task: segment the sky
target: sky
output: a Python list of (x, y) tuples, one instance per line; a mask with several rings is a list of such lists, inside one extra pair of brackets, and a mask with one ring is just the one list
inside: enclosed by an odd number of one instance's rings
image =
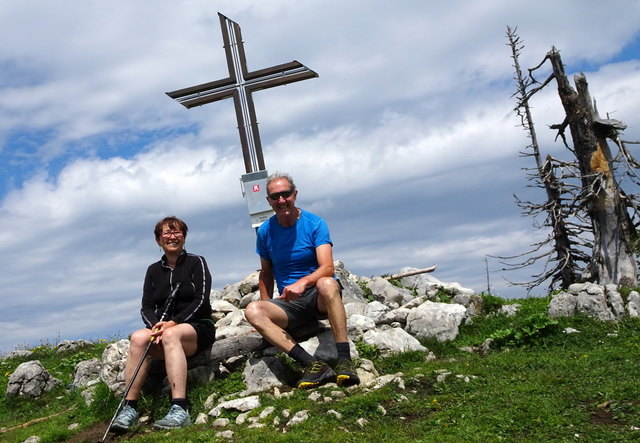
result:
[[(259, 268), (254, 238), (239, 178), (245, 173), (232, 100), (225, 100), (187, 110), (164, 93), (228, 76), (218, 16), (218, 11), (241, 25), (249, 71), (297, 60), (318, 73), (319, 77), (253, 94), (267, 170), (292, 173), (299, 191), (297, 206), (322, 216), (330, 226), (335, 255), (354, 275), (369, 276), (397, 273), (404, 267), (422, 268), (438, 264), (432, 277), (507, 298), (527, 297), (526, 290), (507, 282), (528, 280), (539, 268), (507, 273), (494, 257), (519, 254), (547, 236), (516, 205), (513, 196), (541, 202), (541, 191), (531, 187), (523, 168), (532, 168), (534, 161), (519, 154), (529, 142), (514, 112), (514, 68), (506, 37), (507, 25), (516, 28), (524, 46), (519, 60), (524, 69), (537, 65), (553, 46), (560, 50), (569, 78), (583, 70), (600, 113), (627, 123), (624, 139), (640, 141), (640, 3), (621, 0), (507, 1), (367, 0), (255, 0), (125, 1), (0, 0), (0, 227), (0, 251), (6, 259), (0, 278), (0, 352), (75, 339), (118, 339), (143, 326), (139, 312), (145, 269), (162, 255), (153, 237), (154, 224), (166, 215), (180, 216), (189, 226), (186, 250), (206, 257), (216, 290), (239, 281)], [(565, 117), (553, 83), (531, 101), (542, 154), (571, 158), (549, 127)], [(549, 74), (548, 65), (540, 70), (540, 79)]]

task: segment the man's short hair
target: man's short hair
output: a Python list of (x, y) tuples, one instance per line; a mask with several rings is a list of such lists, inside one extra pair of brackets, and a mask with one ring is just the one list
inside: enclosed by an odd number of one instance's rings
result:
[(294, 191), (296, 190), (296, 187), (292, 177), (290, 174), (284, 172), (280, 172), (276, 171), (268, 176), (267, 181), (267, 188), (271, 182), (275, 180), (284, 178), (285, 179), (289, 182), (291, 186), (291, 190)]

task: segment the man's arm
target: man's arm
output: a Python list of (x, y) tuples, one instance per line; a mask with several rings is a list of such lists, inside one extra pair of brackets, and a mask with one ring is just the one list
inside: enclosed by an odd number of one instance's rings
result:
[(284, 288), (281, 298), (292, 300), (299, 298), (306, 289), (315, 285), (320, 278), (325, 277), (333, 277), (334, 273), (334, 267), (332, 253), (332, 245), (327, 243), (321, 245), (316, 248), (316, 255), (319, 267), (313, 273), (301, 278), (294, 283)]
[(261, 257), (260, 259), (261, 265), (259, 276), (259, 282), (260, 300), (268, 300), (273, 297), (274, 283), (273, 269), (272, 268), (271, 262)]

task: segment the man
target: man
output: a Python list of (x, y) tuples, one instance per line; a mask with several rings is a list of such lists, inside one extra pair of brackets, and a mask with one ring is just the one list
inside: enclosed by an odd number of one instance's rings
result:
[[(291, 175), (284, 173), (274, 173), (267, 178), (267, 199), (275, 214), (258, 228), (256, 250), (260, 257), (261, 267), (259, 278), (260, 300), (250, 303), (245, 310), (245, 317), (265, 339), (282, 350), (304, 367), (304, 374), (298, 383), (297, 388), (312, 388), (324, 383), (335, 380), (342, 387), (360, 383), (351, 360), (347, 335), (346, 316), (341, 294), (341, 286), (334, 276), (332, 245), (327, 224), (322, 218), (296, 207), (297, 191)], [(296, 329), (306, 323), (329, 318), (336, 344), (338, 360), (334, 371), (327, 363), (316, 359), (295, 342), (286, 329)], [(274, 277), (280, 297), (273, 299), (274, 287)]]

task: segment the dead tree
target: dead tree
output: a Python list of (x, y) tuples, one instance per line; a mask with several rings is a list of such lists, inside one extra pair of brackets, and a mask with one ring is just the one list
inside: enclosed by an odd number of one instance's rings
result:
[(584, 252), (577, 246), (580, 242), (573, 224), (568, 223), (567, 206), (563, 200), (566, 193), (566, 185), (555, 176), (554, 159), (548, 156), (545, 162), (542, 161), (536, 132), (530, 108), (528, 91), (534, 82), (530, 77), (524, 77), (519, 64), (519, 53), (523, 47), (514, 29), (507, 27), (507, 35), (512, 52), (515, 72), (517, 105), (514, 110), (520, 119), (521, 125), (527, 132), (531, 142), (520, 154), (526, 157), (534, 157), (536, 164), (536, 168), (527, 169), (528, 179), (533, 182), (533, 186), (543, 188), (547, 198), (545, 203), (539, 204), (521, 200), (514, 195), (516, 202), (526, 215), (544, 216), (543, 226), (550, 228), (550, 233), (545, 240), (533, 245), (531, 250), (517, 256), (509, 257), (499, 257), (508, 270), (523, 268), (539, 260), (545, 260), (543, 271), (533, 276), (533, 280), (522, 283), (513, 283), (526, 286), (529, 290), (550, 279), (550, 290), (557, 286), (566, 287), (579, 280), (581, 273), (580, 263), (585, 261)]
[(619, 132), (627, 127), (617, 120), (600, 118), (590, 96), (586, 78), (582, 72), (574, 76), (576, 91), (572, 88), (566, 76), (559, 52), (553, 47), (544, 59), (550, 61), (557, 84), (558, 93), (565, 110), (566, 118), (558, 128), (559, 133), (563, 133), (568, 125), (573, 142), (573, 150), (577, 158), (581, 175), (583, 194), (582, 198), (591, 220), (593, 232), (593, 250), (590, 268), (591, 278), (601, 284), (616, 284), (626, 286), (637, 286), (637, 271), (632, 238), (634, 231), (623, 194), (618, 185), (614, 172), (613, 158), (607, 142), (608, 137), (614, 140), (619, 139)]
[(511, 270), (525, 268), (539, 261), (544, 261), (543, 270), (538, 274), (532, 276), (532, 280), (525, 282), (509, 282), (515, 285), (525, 286), (529, 290), (549, 280), (549, 290), (558, 287), (567, 287), (581, 278), (584, 267), (589, 258), (584, 252), (585, 242), (579, 235), (584, 232), (574, 207), (576, 187), (564, 181), (570, 177), (575, 177), (575, 165), (555, 159), (548, 155), (543, 163), (529, 104), (529, 89), (536, 83), (532, 78), (523, 76), (519, 63), (519, 53), (523, 46), (513, 29), (507, 28), (507, 35), (512, 52), (515, 71), (517, 105), (514, 110), (532, 142), (520, 154), (526, 157), (534, 157), (536, 168), (525, 168), (528, 180), (532, 182), (531, 187), (538, 187), (544, 189), (547, 200), (543, 203), (535, 203), (521, 200), (514, 195), (517, 204), (526, 216), (533, 216), (534, 220), (544, 216), (542, 224), (539, 228), (549, 228), (549, 234), (545, 239), (532, 245), (530, 251), (511, 257), (497, 257), (506, 268), (502, 270)]
[[(545, 226), (551, 227), (552, 234), (546, 240), (533, 246), (533, 250), (519, 256), (499, 258), (513, 260), (528, 254), (529, 258), (516, 264), (511, 261), (510, 269), (526, 266), (546, 257), (545, 270), (526, 283), (518, 283), (532, 288), (551, 278), (551, 287), (558, 282), (563, 289), (575, 281), (588, 280), (604, 284), (637, 286), (637, 267), (634, 252), (636, 227), (629, 213), (630, 209), (637, 221), (638, 207), (634, 199), (625, 195), (619, 186), (615, 175), (614, 160), (606, 140), (614, 140), (619, 148), (619, 159), (626, 161), (626, 171), (637, 177), (633, 169), (639, 167), (618, 135), (626, 126), (617, 120), (600, 118), (590, 96), (585, 76), (581, 73), (574, 77), (577, 92), (569, 85), (559, 53), (554, 47), (539, 65), (529, 70), (529, 79), (523, 78), (518, 61), (518, 56), (521, 46), (514, 30), (508, 28), (508, 35), (516, 70), (518, 104), (515, 109), (532, 141), (528, 155), (535, 157), (537, 168), (532, 176), (538, 185), (545, 189), (547, 201), (543, 204), (518, 201), (519, 206), (531, 216), (546, 211), (547, 216)], [(529, 106), (531, 97), (555, 79), (566, 117), (562, 123), (552, 126), (567, 148), (576, 156), (576, 161), (565, 162), (549, 157), (542, 163)], [(552, 65), (552, 74), (541, 84), (534, 79), (533, 73), (548, 61)], [(568, 126), (574, 147), (568, 145), (565, 132)], [(551, 246), (550, 251), (538, 253), (544, 246)], [(579, 186), (573, 185), (569, 179), (579, 179)], [(565, 171), (556, 176), (555, 169)], [(556, 264), (550, 268), (546, 266), (551, 262)]]

